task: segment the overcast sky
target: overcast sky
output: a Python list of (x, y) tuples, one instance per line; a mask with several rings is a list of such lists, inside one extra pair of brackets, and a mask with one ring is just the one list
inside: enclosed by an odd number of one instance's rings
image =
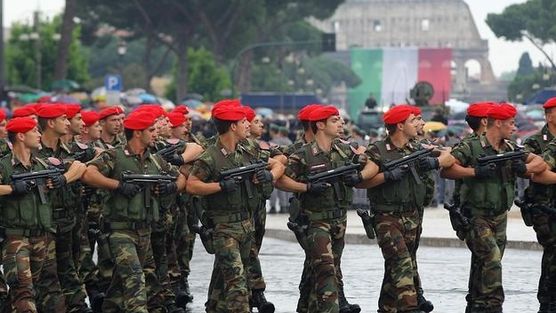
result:
[[(490, 58), (495, 74), (499, 75), (503, 72), (517, 69), (518, 59), (524, 51), (529, 52), (535, 65), (539, 62), (546, 62), (541, 53), (536, 50), (532, 44), (524, 42), (516, 43), (506, 42), (496, 38), (484, 21), (488, 13), (501, 13), (505, 7), (512, 4), (526, 2), (525, 0), (464, 0), (469, 5), (480, 33), (483, 38), (489, 40), (490, 52)], [(65, 1), (63, 0), (4, 0), (4, 25), (9, 26), (13, 21), (20, 20), (31, 20), (32, 11), (38, 8), (49, 15), (53, 15), (62, 11)], [(548, 50), (550, 54), (556, 52), (556, 47), (551, 46)]]

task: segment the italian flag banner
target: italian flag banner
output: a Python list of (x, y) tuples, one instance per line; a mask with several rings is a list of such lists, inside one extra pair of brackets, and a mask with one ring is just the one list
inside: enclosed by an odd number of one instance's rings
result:
[(419, 81), (427, 81), (433, 85), (435, 92), (430, 104), (440, 104), (449, 99), (451, 90), (451, 71), (452, 49), (428, 49), (406, 48), (384, 48), (382, 49), (350, 49), (351, 69), (361, 78), (361, 84), (348, 91), (349, 112), (351, 116), (357, 116), (364, 106), (365, 100), (372, 94), (379, 104), (387, 106), (394, 104), (406, 103), (410, 97), (409, 93), (411, 88)]

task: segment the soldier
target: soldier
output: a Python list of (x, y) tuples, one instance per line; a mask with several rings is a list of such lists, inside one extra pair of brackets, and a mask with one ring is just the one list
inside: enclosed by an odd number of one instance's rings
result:
[(494, 105), (489, 109), (486, 133), (462, 143), (452, 150), (452, 155), (457, 159), (454, 165), (442, 171), (444, 177), (454, 179), (464, 179), (460, 191), (460, 199), (464, 216), (469, 219), (469, 229), (465, 235), (465, 241), (474, 258), (472, 265), (467, 302), (466, 313), (473, 313), (484, 312), (495, 313), (502, 312), (502, 306), (504, 299), (501, 264), (506, 242), (507, 211), (512, 207), (514, 197), (516, 176), (524, 176), (531, 173), (536, 174), (543, 172), (547, 167), (541, 158), (531, 153), (522, 158), (496, 163), (479, 164), (477, 158), (483, 156), (490, 156), (515, 150), (517, 145), (509, 140), (515, 130), (515, 120), (516, 110), (512, 105), (504, 103), (499, 105)]
[[(0, 108), (0, 157), (4, 156), (11, 152), (11, 144), (6, 139), (6, 135), (7, 137), (5, 126), (6, 128), (6, 114), (4, 110)], [(0, 271), (0, 311), (3, 311), (5, 305), (8, 301), (7, 297), (8, 291), (7, 285), (2, 271)], [(4, 245), (2, 241), (0, 241), (0, 265), (2, 265), (3, 247)], [(0, 227), (0, 237), (3, 237), (2, 230)]]
[[(527, 226), (533, 226), (537, 236), (538, 241), (543, 247), (543, 254), (541, 268), (541, 274), (539, 282), (537, 297), (540, 304), (539, 313), (551, 313), (556, 312), (556, 220), (553, 213), (537, 210), (531, 212), (521, 211)], [(527, 151), (543, 156), (550, 169), (554, 171), (556, 167), (556, 141), (554, 141), (556, 133), (556, 98), (550, 98), (544, 105), (546, 124), (539, 132), (525, 140), (524, 144)], [(552, 208), (556, 207), (556, 186), (552, 185), (545, 185), (535, 182), (531, 182), (525, 193), (525, 202), (533, 204)], [(545, 183), (549, 180), (540, 180)]]
[(307, 180), (309, 175), (335, 169), (339, 167), (359, 160), (350, 146), (334, 139), (339, 137), (343, 130), (343, 122), (337, 109), (333, 106), (323, 106), (315, 109), (309, 116), (310, 126), (315, 136), (314, 141), (301, 147), (298, 151), (290, 155), (286, 173), (281, 179), (278, 186), (286, 190), (300, 194), (301, 206), (310, 221), (305, 241), (306, 251), (310, 258), (311, 280), (311, 292), (315, 298), (315, 303), (309, 303), (309, 312), (339, 312), (338, 295), (343, 286), (340, 262), (344, 244), (344, 237), (346, 226), (346, 210), (350, 207), (352, 198), (352, 187), (365, 179), (369, 179), (377, 173), (378, 169), (374, 163), (368, 161), (362, 171), (347, 175), (335, 183), (334, 189), (329, 183), (321, 182), (312, 183)]
[[(385, 260), (385, 272), (378, 304), (378, 312), (409, 312), (413, 313), (422, 312), (417, 299), (416, 280), (416, 263), (415, 259), (417, 240), (422, 221), (422, 211), (426, 194), (426, 187), (421, 178), (429, 171), (451, 165), (453, 159), (447, 152), (441, 153), (439, 157), (426, 156), (420, 159), (417, 166), (412, 168), (400, 167), (388, 169), (384, 167), (386, 163), (406, 156), (423, 149), (420, 145), (411, 141), (416, 138), (418, 128), (420, 123), (417, 117), (415, 108), (407, 105), (397, 105), (384, 114), (384, 123), (389, 135), (385, 139), (370, 145), (366, 152), (370, 159), (381, 167), (382, 172), (358, 187), (368, 187), (368, 195), (374, 215), (374, 228), (377, 236), (377, 240)], [(408, 175), (409, 169), (414, 174)]]
[[(76, 228), (76, 217), (80, 207), (80, 188), (75, 186), (75, 182), (54, 191), (52, 196), (53, 208), (53, 220), (56, 226), (56, 254), (59, 280), (66, 299), (66, 303), (69, 312), (92, 312), (85, 303), (86, 293), (83, 283), (77, 273), (76, 254), (75, 250), (79, 243), (79, 232)], [(67, 109), (65, 105), (59, 104), (42, 105), (38, 112), (39, 119), (38, 124), (42, 132), (41, 145), (38, 151), (38, 156), (43, 158), (54, 157), (67, 162), (72, 162), (73, 154), (70, 148), (62, 141), (62, 137), (68, 134), (70, 123), (67, 118)]]
[(250, 293), (248, 283), (246, 279), (246, 272), (253, 235), (252, 213), (260, 204), (257, 198), (248, 196), (249, 190), (254, 191), (257, 184), (268, 183), (280, 177), (283, 172), (283, 167), (279, 162), (269, 159), (269, 169), (263, 169), (254, 174), (252, 179), (246, 179), (240, 185), (232, 178), (220, 180), (219, 173), (224, 170), (237, 168), (251, 164), (252, 160), (248, 151), (240, 142), (248, 137), (249, 124), (246, 119), (244, 110), (239, 106), (231, 105), (232, 100), (224, 100), (214, 105), (212, 112), (213, 120), (218, 133), (215, 145), (210, 146), (195, 163), (188, 179), (188, 191), (192, 194), (206, 197), (206, 213), (214, 226), (213, 243), (216, 256), (209, 291), (209, 300), (206, 305), (206, 312), (219, 312), (242, 313), (250, 311), (249, 300)]
[[(12, 300), (10, 312), (66, 312), (64, 298), (57, 275), (54, 237), (55, 227), (52, 223), (52, 203), (46, 199), (44, 203), (40, 201), (39, 190), (42, 186), (35, 188), (28, 180), (11, 181), (11, 175), (47, 170), (51, 165), (48, 161), (32, 156), (31, 150), (39, 147), (41, 135), (38, 130), (36, 121), (28, 117), (12, 119), (7, 125), (8, 137), (14, 146), (13, 152), (0, 159), (0, 194), (7, 196), (0, 197), (2, 208), (2, 226), (5, 227), (6, 234), (4, 266)], [(61, 188), (66, 182), (78, 180), (86, 168), (81, 162), (73, 162), (69, 170), (63, 176), (61, 173), (53, 174), (46, 184), (49, 189)]]
[(99, 112), (100, 118), (100, 124), (102, 128), (101, 138), (98, 143), (99, 147), (106, 150), (119, 146), (125, 145), (121, 137), (119, 136), (122, 131), (123, 127), (122, 123), (123, 121), (123, 110), (117, 106), (112, 107), (108, 107), (103, 109)]
[[(146, 203), (147, 198), (145, 193), (153, 191), (148, 187), (121, 180), (124, 173), (160, 175), (163, 171), (169, 175), (176, 174), (163, 159), (150, 153), (148, 148), (152, 146), (157, 135), (155, 125), (156, 117), (149, 112), (134, 112), (125, 119), (123, 124), (127, 143), (125, 147), (119, 147), (106, 151), (90, 163), (82, 181), (92, 186), (113, 191), (109, 195), (103, 210), (104, 232), (108, 233), (110, 252), (115, 263), (113, 277), (102, 307), (102, 312), (147, 312), (147, 298), (157, 300), (151, 295), (157, 293), (161, 289), (154, 273), (146, 264), (152, 261), (152, 251), (150, 247), (151, 223), (158, 219), (159, 203), (158, 195), (165, 196), (185, 189), (185, 177), (178, 175), (176, 181), (158, 183), (154, 191), (155, 195), (150, 198), (150, 203)], [(149, 308), (161, 312), (160, 302), (149, 304)]]
[(30, 117), (36, 120), (38, 119), (37, 116), (37, 112), (34, 106), (27, 105), (13, 110), (12, 114), (12, 118), (19, 117)]

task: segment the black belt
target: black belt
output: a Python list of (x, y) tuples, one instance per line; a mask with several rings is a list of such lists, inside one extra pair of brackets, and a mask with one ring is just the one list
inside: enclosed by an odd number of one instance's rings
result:
[(143, 221), (139, 221), (141, 222), (105, 222), (104, 225), (104, 229), (105, 231), (116, 230), (133, 230), (146, 229), (150, 229), (151, 226), (149, 222)]

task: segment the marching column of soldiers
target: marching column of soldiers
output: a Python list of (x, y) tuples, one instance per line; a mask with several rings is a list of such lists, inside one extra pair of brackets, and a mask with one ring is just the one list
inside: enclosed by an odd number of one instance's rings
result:
[[(217, 134), (210, 138), (197, 138), (192, 132), (192, 123), (185, 105), (166, 113), (159, 105), (140, 105), (126, 116), (120, 107), (107, 107), (98, 112), (82, 110), (78, 104), (34, 103), (14, 110), (10, 120), (0, 113), (0, 194), (0, 224), (2, 228), (0, 292), (0, 312), (183, 312), (193, 299), (189, 286), (190, 263), (197, 234), (206, 251), (215, 257), (205, 308), (207, 313), (272, 313), (277, 309), (265, 296), (266, 285), (259, 256), (265, 232), (266, 204), (275, 188), (291, 193), (288, 223), (305, 255), (296, 311), (300, 313), (360, 313), (361, 306), (347, 301), (341, 266), (347, 223), (347, 211), (352, 205), (354, 188), (366, 189), (371, 209), (358, 209), (368, 237), (376, 240), (385, 262), (377, 313), (418, 313), (434, 311), (434, 304), (426, 298), (418, 271), (417, 256), (425, 209), (434, 197), (434, 172), (456, 181), (452, 204), (444, 204), (457, 237), (465, 242), (472, 254), (465, 313), (501, 313), (503, 304), (502, 263), (506, 242), (507, 213), (516, 201), (526, 225), (533, 227), (544, 250), (538, 290), (539, 313), (556, 313), (556, 97), (545, 102), (546, 126), (519, 146), (514, 141), (516, 109), (508, 103), (481, 102), (470, 105), (465, 119), (473, 132), (453, 147), (438, 146), (426, 139), (421, 109), (410, 105), (396, 105), (383, 115), (387, 136), (365, 148), (344, 139), (344, 121), (335, 106), (315, 104), (302, 108), (297, 115), (304, 132), (291, 146), (279, 147), (262, 140), (265, 125), (253, 109), (232, 98), (214, 104), (211, 117)], [(523, 199), (514, 199), (517, 177), (531, 179)]]

